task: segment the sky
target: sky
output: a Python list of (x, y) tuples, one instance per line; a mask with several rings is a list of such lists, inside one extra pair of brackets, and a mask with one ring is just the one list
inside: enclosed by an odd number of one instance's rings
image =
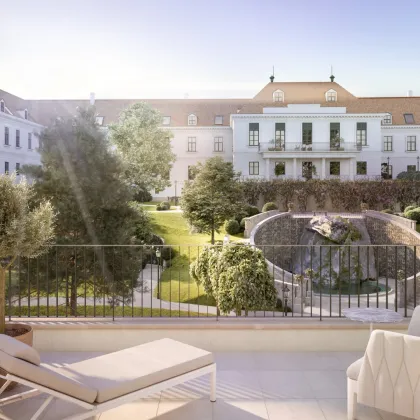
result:
[(420, 96), (420, 0), (407, 0), (400, 2), (384, 0), (104, 0), (0, 0), (0, 88), (27, 99), (88, 98), (90, 92), (95, 92), (97, 98), (185, 98), (235, 98), (252, 97), (268, 82), (274, 65), (276, 81), (328, 81), (331, 64), (337, 82), (357, 96), (405, 96), (409, 89)]

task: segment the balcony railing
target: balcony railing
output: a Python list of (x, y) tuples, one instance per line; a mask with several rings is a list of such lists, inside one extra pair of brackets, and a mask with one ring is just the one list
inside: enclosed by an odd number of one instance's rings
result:
[[(17, 318), (79, 317), (83, 318), (200, 317), (220, 317), (214, 298), (206, 293), (202, 286), (196, 284), (189, 272), (190, 264), (201, 255), (205, 246), (150, 246), (55, 246), (47, 253), (35, 259), (18, 258), (9, 270), (6, 285), (6, 314), (10, 319)], [(351, 307), (377, 307), (393, 309), (408, 317), (419, 301), (420, 248), (416, 246), (390, 245), (351, 246), (347, 245), (321, 246), (286, 245), (257, 246), (264, 254), (277, 292), (278, 302), (275, 308), (250, 311), (247, 316), (258, 317), (312, 317), (320, 319), (327, 317), (335, 318), (342, 317), (342, 310)], [(241, 244), (215, 245), (216, 246), (250, 246)], [(224, 316), (239, 316), (233, 312)], [(305, 270), (306, 265), (314, 270)]]
[(288, 153), (315, 152), (356, 152), (361, 150), (361, 146), (355, 143), (334, 143), (326, 142), (307, 144), (293, 142), (277, 143), (268, 142), (264, 143), (259, 143), (259, 152), (284, 152)]

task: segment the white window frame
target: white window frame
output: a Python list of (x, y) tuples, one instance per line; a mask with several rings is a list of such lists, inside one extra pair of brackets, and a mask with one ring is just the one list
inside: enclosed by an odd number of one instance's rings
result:
[(171, 123), (171, 117), (169, 116), (163, 116), (162, 125), (170, 125)]
[(273, 98), (273, 102), (284, 102), (284, 92), (282, 90), (278, 89), (277, 90), (273, 92), (272, 97)]
[[(259, 175), (259, 161), (249, 161), (249, 175)], [(258, 173), (255, 173), (256, 172)]]
[(188, 136), (187, 147), (187, 152), (197, 152), (197, 138), (194, 136)]
[[(333, 89), (329, 89), (325, 94), (325, 95), (326, 102), (337, 102), (338, 100), (338, 92)], [(330, 99), (333, 97), (334, 97), (334, 99)]]
[(224, 152), (224, 140), (222, 136), (215, 136), (214, 139), (214, 146), (213, 151), (219, 153)]
[(382, 125), (392, 125), (392, 115), (390, 112), (382, 121)]
[(197, 124), (198, 119), (196, 115), (194, 114), (189, 114), (188, 116), (187, 123), (188, 121), (188, 126), (196, 126)]
[[(383, 136), (383, 151), (386, 152), (392, 152), (393, 150), (393, 136)], [(389, 144), (389, 142), (391, 147), (389, 148), (388, 149)], [(387, 147), (384, 146), (387, 145)]]
[[(406, 152), (416, 152), (417, 150), (417, 136), (415, 135), (409, 135), (407, 136), (406, 137)], [(408, 146), (410, 140), (410, 145), (414, 144), (414, 149), (410, 148), (409, 150)], [(414, 138), (414, 143), (413, 141)]]
[(217, 125), (223, 125), (223, 115), (216, 115), (215, 117), (214, 124)]

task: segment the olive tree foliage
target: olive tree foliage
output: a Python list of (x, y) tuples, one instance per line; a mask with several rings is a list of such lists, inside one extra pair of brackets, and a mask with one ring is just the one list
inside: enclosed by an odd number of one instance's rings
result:
[(183, 215), (189, 223), (200, 231), (206, 233), (211, 234), (211, 243), (214, 244), (215, 231), (216, 233), (227, 219), (232, 218), (243, 210), (243, 191), (239, 181), (239, 173), (234, 171), (232, 163), (226, 162), (220, 157), (209, 158), (205, 163), (199, 163), (195, 168), (196, 175), (194, 180), (187, 182), (183, 190), (183, 194), (181, 200), (181, 207), (183, 211)]
[(27, 184), (24, 177), (18, 184), (14, 175), (0, 175), (0, 290), (0, 334), (5, 332), (5, 304), (6, 282), (6, 273), (18, 256), (29, 258), (37, 257), (46, 251), (54, 238), (54, 230), (55, 214), (50, 201), (43, 201), (36, 206), (30, 208), (30, 201), (33, 195), (33, 188)]
[(217, 303), (218, 310), (225, 314), (234, 311), (240, 316), (243, 309), (246, 316), (249, 311), (260, 310), (274, 310), (277, 299), (277, 293), (273, 279), (269, 272), (263, 253), (259, 249), (246, 245), (231, 245), (220, 247), (206, 247), (196, 260), (190, 265), (190, 274), (197, 283), (203, 286), (207, 294), (211, 295)]
[(121, 112), (117, 123), (109, 125), (109, 133), (111, 141), (116, 147), (116, 149), (125, 164), (125, 171), (128, 181), (132, 184), (142, 188), (149, 190), (155, 189), (160, 190), (170, 186), (169, 177), (169, 173), (177, 156), (172, 152), (170, 140), (173, 136), (171, 132), (161, 128), (162, 122), (162, 115), (148, 104), (143, 102), (139, 102), (132, 105)]

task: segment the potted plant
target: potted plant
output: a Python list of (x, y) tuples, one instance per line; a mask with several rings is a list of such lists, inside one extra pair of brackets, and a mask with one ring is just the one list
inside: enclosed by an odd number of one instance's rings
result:
[(6, 310), (6, 275), (13, 265), (17, 257), (31, 258), (39, 256), (47, 250), (53, 238), (55, 214), (50, 203), (45, 201), (36, 206), (30, 206), (30, 200), (33, 195), (33, 188), (23, 179), (17, 183), (14, 175), (0, 175), (0, 293), (0, 333), (9, 335), (32, 346), (33, 334), (32, 329), (29, 325), (21, 324), (6, 324), (5, 320)]

